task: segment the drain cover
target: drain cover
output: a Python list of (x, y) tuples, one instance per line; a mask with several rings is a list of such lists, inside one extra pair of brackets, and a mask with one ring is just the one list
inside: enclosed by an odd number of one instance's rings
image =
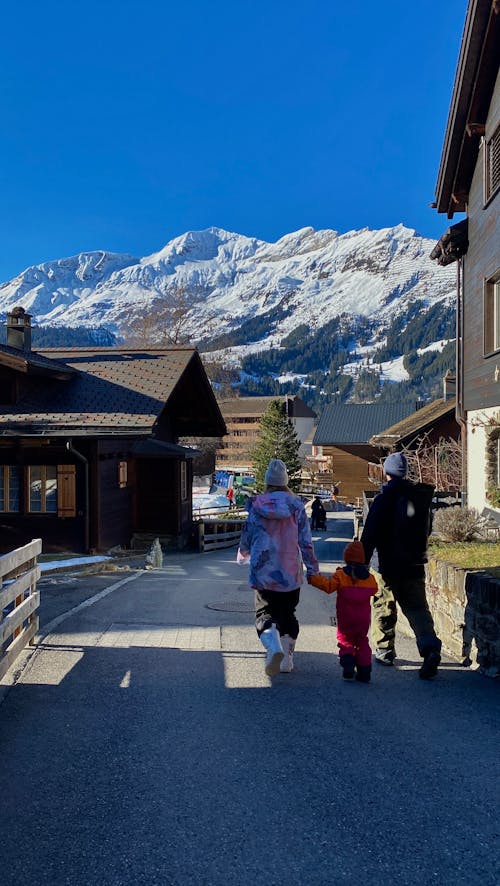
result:
[(212, 603), (206, 604), (206, 608), (214, 610), (232, 612), (239, 612), (244, 613), (251, 612), (255, 612), (255, 606), (249, 602), (241, 600), (233, 600), (229, 599)]

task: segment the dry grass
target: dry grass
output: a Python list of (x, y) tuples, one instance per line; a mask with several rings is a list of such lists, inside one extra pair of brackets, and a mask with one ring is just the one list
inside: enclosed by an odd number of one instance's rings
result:
[(500, 577), (500, 542), (477, 541), (473, 542), (441, 542), (433, 541), (429, 546), (429, 555), (434, 556), (447, 562), (463, 568), (474, 569), (485, 569), (490, 573)]

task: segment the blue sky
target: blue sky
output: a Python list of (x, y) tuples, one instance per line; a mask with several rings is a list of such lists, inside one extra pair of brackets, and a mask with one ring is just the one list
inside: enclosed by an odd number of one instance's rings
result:
[(97, 248), (143, 256), (159, 249), (174, 236), (213, 225), (270, 241), (307, 225), (341, 231), (404, 224), (429, 237), (439, 237), (450, 222), (431, 208), (467, 0), (421, 0), (415, 5), (396, 0), (310, 0), (299, 3), (294, 0), (193, 0), (184, 4), (161, 0), (88, 0), (84, 3), (64, 0), (28, 0), (3, 7), (0, 61), (0, 282), (9, 279), (30, 265)]

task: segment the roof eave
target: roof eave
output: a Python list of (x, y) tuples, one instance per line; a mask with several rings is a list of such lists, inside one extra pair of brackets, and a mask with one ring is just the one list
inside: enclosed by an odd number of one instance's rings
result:
[(439, 213), (446, 213), (451, 219), (455, 212), (466, 212), (469, 190), (479, 149), (481, 137), (498, 71), (498, 55), (500, 16), (500, 0), (470, 0), (466, 17), (443, 145), (435, 193), (435, 207)]

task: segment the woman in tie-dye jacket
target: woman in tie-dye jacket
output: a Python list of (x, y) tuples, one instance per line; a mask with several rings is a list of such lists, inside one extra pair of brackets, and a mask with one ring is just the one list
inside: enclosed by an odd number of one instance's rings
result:
[(249, 585), (255, 589), (256, 626), (258, 634), (266, 650), (266, 674), (273, 676), (280, 672), (291, 672), (293, 668), (293, 654), (299, 626), (295, 613), (303, 580), (303, 562), (308, 576), (317, 574), (319, 570), (312, 543), (309, 523), (302, 501), (288, 489), (288, 476), (285, 464), (279, 459), (273, 459), (269, 464), (265, 477), (266, 491), (249, 502), (248, 521), (243, 525), (237, 558), (239, 563), (250, 563)]

